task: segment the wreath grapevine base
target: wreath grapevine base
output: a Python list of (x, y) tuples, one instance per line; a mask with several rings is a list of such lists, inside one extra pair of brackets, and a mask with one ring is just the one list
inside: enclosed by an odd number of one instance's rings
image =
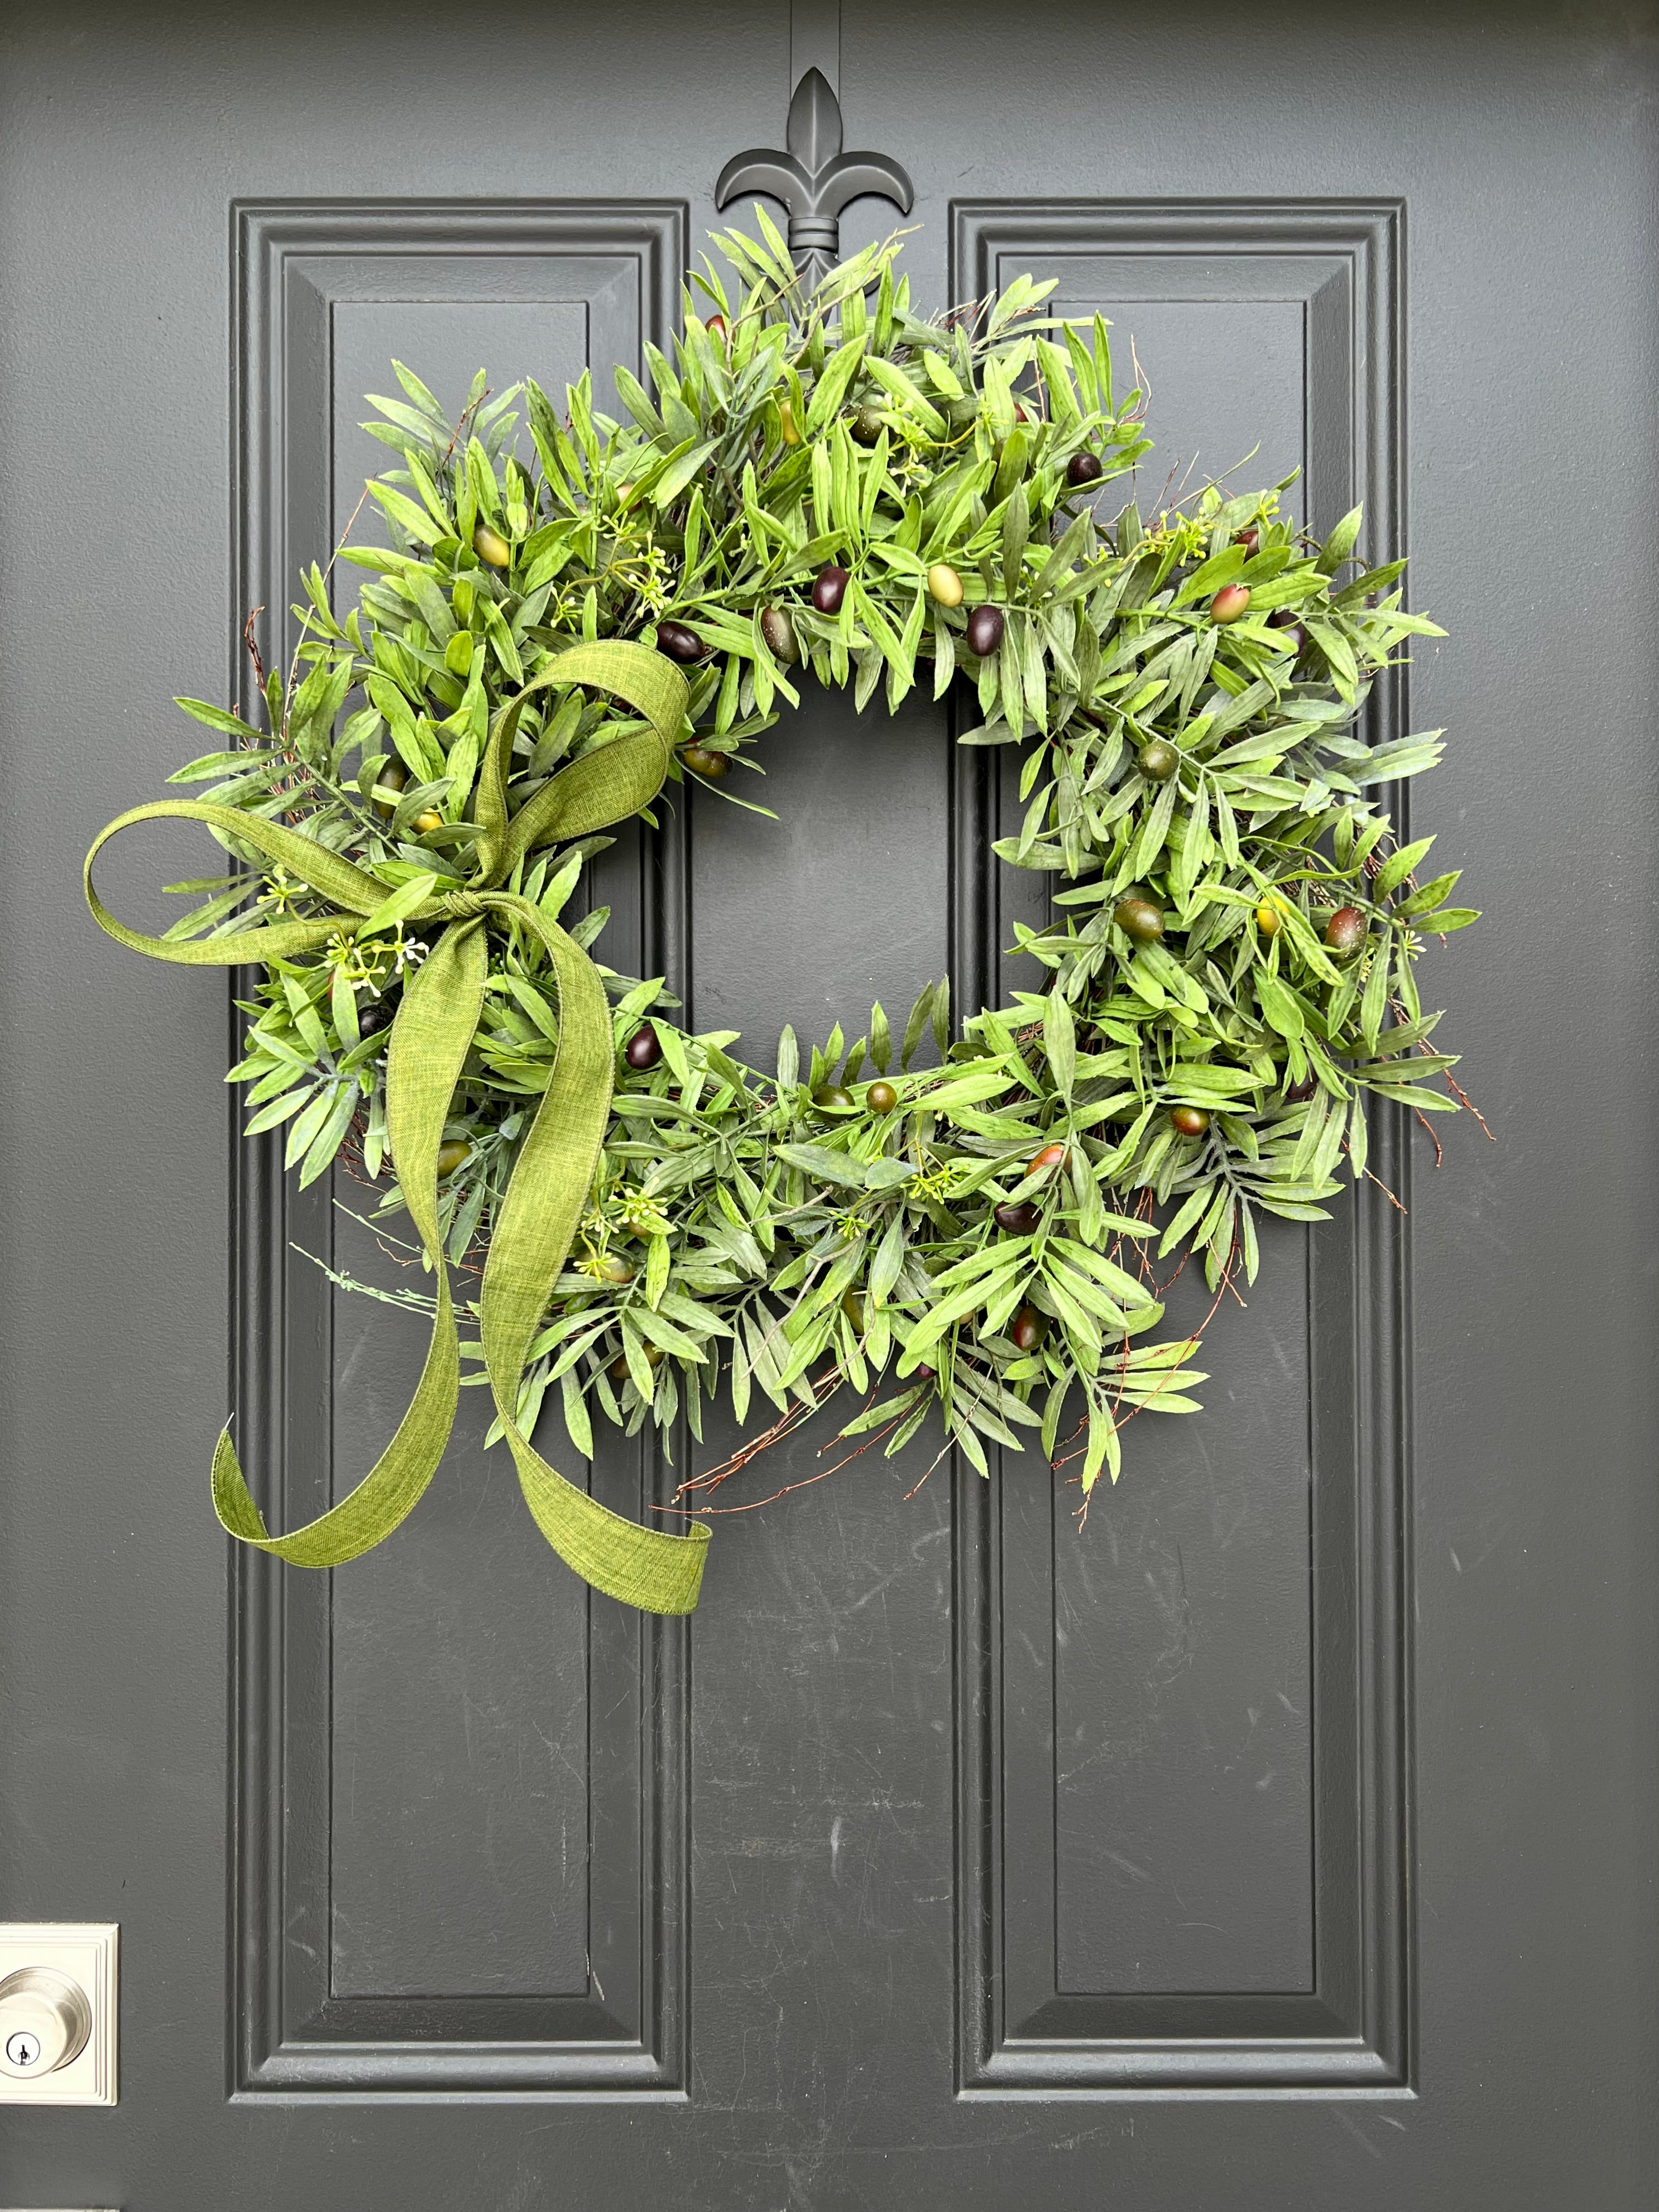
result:
[[(1079, 1457), (1085, 1501), (1133, 1413), (1194, 1411), (1196, 1337), (1160, 1340), (1157, 1262), (1195, 1254), (1213, 1293), (1257, 1273), (1259, 1217), (1320, 1220), (1342, 1169), (1365, 1173), (1367, 1097), (1449, 1111), (1413, 971), (1423, 942), (1476, 919), (1447, 902), (1455, 876), (1416, 881), (1431, 839), (1398, 846), (1370, 793), (1435, 763), (1437, 732), (1370, 748), (1352, 730), (1370, 681), (1409, 634), (1442, 634), (1401, 606), (1395, 562), (1351, 578), (1359, 513), (1313, 544), (1268, 494), (1231, 498), (1213, 486), (1148, 525), (1130, 504), (1106, 527), (1093, 496), (1141, 455), (1137, 393), (1115, 402), (1107, 332), (1041, 319), (1047, 288), (1020, 278), (998, 300), (932, 320), (913, 313), (893, 241), (848, 261), (807, 294), (764, 215), (761, 238), (718, 240), (742, 283), (735, 306), (708, 265), (670, 359), (647, 347), (652, 390), (617, 371), (623, 420), (596, 413), (586, 376), (559, 416), (535, 384), (522, 386), (535, 466), (515, 458), (514, 400), (476, 384), (458, 427), (408, 370), (370, 428), (401, 465), (368, 487), (395, 543), (336, 555), (374, 574), (343, 623), (313, 564), (294, 669), (261, 683), (266, 728), (197, 700), (179, 702), (223, 744), (175, 775), (206, 796), (136, 808), (102, 834), (158, 816), (201, 820), (227, 854), (226, 873), (170, 888), (205, 900), (159, 939), (123, 927), (87, 891), (108, 933), (158, 958), (266, 971), (246, 1011), (248, 1133), (286, 1126), (288, 1163), (309, 1183), (343, 1153), (381, 1194), (373, 1224), (407, 1211), (433, 1289), (375, 1292), (431, 1314), (432, 1343), (414, 1401), (387, 1450), (353, 1492), (307, 1528), (270, 1536), (222, 1436), (213, 1496), (229, 1532), (298, 1565), (335, 1565), (391, 1533), (434, 1473), (454, 1420), (463, 1353), (480, 1363), (532, 1513), (551, 1544), (595, 1587), (662, 1613), (696, 1606), (708, 1532), (638, 1528), (563, 1479), (532, 1442), (545, 1395), (556, 1387), (571, 1442), (591, 1455), (592, 1420), (692, 1429), (724, 1386), (740, 1423), (759, 1392), (788, 1429), (845, 1382), (861, 1401), (839, 1433), (901, 1448), (937, 1407), (947, 1439), (984, 1474), (987, 1443)], [(951, 1031), (945, 988), (924, 992), (896, 1044), (880, 1006), (850, 1048), (839, 1026), (803, 1067), (788, 1030), (769, 1076), (733, 1057), (734, 1033), (686, 1034), (661, 981), (623, 978), (589, 957), (606, 915), (561, 919), (604, 832), (690, 778), (726, 795), (807, 677), (896, 707), (919, 682), (976, 690), (980, 721), (961, 742), (1023, 746), (1024, 824), (998, 856), (1065, 878), (1051, 927), (1017, 933), (1048, 983)], [(449, 1268), (483, 1258), (475, 1344), (460, 1344)], [(695, 1514), (733, 1463), (684, 1486)], [(931, 1030), (941, 1064), (912, 1064)]]

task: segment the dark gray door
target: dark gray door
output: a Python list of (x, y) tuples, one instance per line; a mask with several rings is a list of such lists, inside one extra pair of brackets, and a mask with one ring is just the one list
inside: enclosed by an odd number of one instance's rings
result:
[[(0, 2203), (167, 2212), (983, 2207), (1643, 2208), (1655, 2202), (1656, 1929), (1655, 905), (1655, 15), (1648, 6), (1139, 7), (115, 7), (7, 8), (0, 94), (0, 891), (5, 908), (0, 1914), (122, 1923), (119, 2108), (0, 2111)], [(1152, 389), (1149, 504), (1173, 467), (1270, 481), (1299, 465), (1316, 523), (1366, 498), (1372, 550), (1411, 554), (1411, 591), (1451, 632), (1411, 673), (1410, 722), (1451, 733), (1418, 810), (1489, 919), (1431, 968), (1494, 1145), (1460, 1121), (1440, 1171), (1420, 1132), (1379, 1129), (1382, 1180), (1312, 1239), (1286, 1227), (1250, 1303), (1212, 1334), (1208, 1415), (1146, 1435), (1084, 1531), (1034, 1454), (979, 1478), (870, 1459), (718, 1528), (702, 1609), (688, 1629), (592, 1601), (538, 1540), (474, 1417), (421, 1510), (381, 1553), (329, 1578), (226, 1559), (203, 1468), (229, 1401), (256, 1480), (292, 1526), (390, 1432), (421, 1348), (384, 1309), (330, 1297), (295, 1246), (355, 1258), (351, 1231), (237, 1140), (225, 1100), (229, 1010), (213, 979), (131, 961), (86, 919), (76, 874), (90, 836), (183, 757), (169, 695), (228, 696), (245, 608), (283, 605), (375, 463), (357, 401), (398, 354), (449, 396), (479, 362), (553, 384), (662, 335), (729, 155), (779, 141), (793, 76), (808, 61), (837, 76), (850, 139), (902, 161), (918, 186), (911, 268), (934, 304), (1029, 268), (1131, 339)], [(1003, 797), (930, 708), (886, 720), (820, 699), (769, 741), (776, 825), (710, 804), (604, 862), (617, 966), (667, 964), (704, 1025), (730, 1022), (762, 1055), (785, 1017), (811, 1032), (949, 969), (963, 998), (997, 992), (1022, 895), (983, 860)], [(594, 1483), (635, 1508), (674, 1481), (653, 1458), (611, 1452)], [(812, 1435), (744, 1477), (748, 1499), (818, 1472)], [(140, 913), (160, 839), (109, 883)], [(892, 210), (860, 202), (842, 243), (882, 232)]]

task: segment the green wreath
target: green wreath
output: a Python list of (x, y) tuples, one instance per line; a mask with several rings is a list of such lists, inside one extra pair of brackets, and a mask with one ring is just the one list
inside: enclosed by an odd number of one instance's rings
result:
[[(373, 1222), (408, 1211), (433, 1287), (377, 1293), (431, 1313), (432, 1344), (412, 1407), (374, 1469), (334, 1509), (291, 1536), (270, 1536), (222, 1435), (212, 1486), (225, 1528), (296, 1565), (335, 1565), (389, 1534), (431, 1480), (453, 1423), (463, 1352), (480, 1362), (532, 1512), (551, 1544), (593, 1585), (656, 1612), (696, 1606), (716, 1469), (686, 1485), (688, 1534), (636, 1527), (558, 1474), (531, 1440), (555, 1384), (572, 1443), (591, 1455), (592, 1419), (693, 1431), (724, 1385), (740, 1422), (758, 1389), (787, 1430), (846, 1383), (860, 1401), (839, 1433), (902, 1448), (937, 1407), (946, 1438), (984, 1474), (987, 1443), (1079, 1456), (1084, 1501), (1137, 1411), (1194, 1411), (1195, 1336), (1161, 1341), (1157, 1262), (1182, 1249), (1200, 1256), (1212, 1291), (1257, 1274), (1259, 1215), (1307, 1221), (1366, 1159), (1366, 1097), (1451, 1110), (1413, 970), (1423, 942), (1476, 918), (1446, 903), (1456, 876), (1415, 880), (1431, 839), (1397, 846), (1370, 793), (1436, 763), (1437, 732), (1370, 748), (1352, 729), (1370, 680), (1410, 634), (1443, 634), (1400, 605), (1398, 562), (1340, 580), (1358, 539), (1358, 510), (1315, 545), (1267, 494), (1237, 498), (1211, 487), (1147, 525), (1130, 504), (1105, 528), (1091, 496), (1143, 453), (1136, 395), (1114, 400), (1107, 331), (1040, 318), (1048, 287), (1022, 277), (998, 299), (929, 320), (913, 313), (893, 241), (855, 257), (807, 295), (764, 215), (761, 237), (717, 240), (743, 282), (736, 307), (708, 264), (671, 357), (647, 347), (652, 391), (618, 370), (619, 421), (595, 411), (586, 376), (559, 415), (533, 382), (522, 387), (538, 466), (515, 458), (514, 401), (476, 383), (457, 427), (409, 370), (370, 428), (402, 465), (368, 487), (396, 543), (337, 555), (375, 574), (342, 623), (314, 563), (295, 667), (263, 683), (266, 729), (198, 700), (179, 702), (225, 742), (173, 776), (210, 791), (121, 816), (202, 820), (228, 854), (227, 873), (168, 888), (206, 898), (159, 939), (127, 929), (87, 893), (112, 937), (177, 963), (266, 969), (246, 1013), (247, 1133), (287, 1127), (287, 1164), (312, 1182), (343, 1152), (382, 1193)], [(896, 1044), (880, 1006), (850, 1048), (839, 1026), (803, 1067), (788, 1030), (769, 1076), (733, 1058), (734, 1033), (686, 1034), (661, 981), (622, 977), (588, 957), (606, 914), (561, 920), (603, 832), (688, 777), (724, 792), (808, 674), (896, 708), (918, 682), (976, 689), (981, 720), (962, 743), (1023, 744), (1024, 826), (999, 857), (1066, 878), (1051, 927), (1017, 936), (1052, 980), (951, 1033), (945, 986), (924, 992)], [(461, 1346), (448, 1270), (483, 1258), (476, 1343)], [(912, 1064), (931, 1029), (940, 1064)]]

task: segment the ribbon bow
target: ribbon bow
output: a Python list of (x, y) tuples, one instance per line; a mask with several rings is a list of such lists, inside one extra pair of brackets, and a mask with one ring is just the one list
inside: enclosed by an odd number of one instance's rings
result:
[[(451, 1102), (483, 1010), (489, 926), (517, 923), (545, 946), (557, 981), (560, 1036), (553, 1069), (496, 1217), (481, 1291), (481, 1334), (488, 1378), (531, 1513), (552, 1547), (592, 1586), (650, 1613), (684, 1613), (696, 1607), (708, 1531), (699, 1524), (684, 1536), (641, 1527), (611, 1511), (544, 1462), (520, 1429), (516, 1416), (528, 1345), (541, 1325), (594, 1180), (610, 1111), (615, 1066), (611, 1018), (601, 978), (585, 952), (531, 902), (499, 887), (533, 848), (595, 832), (639, 811), (660, 791), (689, 694), (675, 665), (644, 646), (616, 641), (579, 646), (556, 656), (499, 714), (481, 763), (475, 800), (476, 874), (466, 888), (428, 898), (408, 918), (447, 925), (407, 985), (390, 1032), (386, 1081), (386, 1128), (398, 1180), (437, 1281), (437, 1311), (420, 1384), (391, 1443), (364, 1479), (332, 1509), (289, 1534), (272, 1537), (248, 1489), (226, 1426), (214, 1453), (211, 1488), (217, 1516), (230, 1534), (295, 1565), (329, 1568), (362, 1554), (392, 1532), (417, 1503), (435, 1471), (453, 1430), (459, 1401), (459, 1342), (437, 1211), (437, 1154)], [(355, 927), (385, 903), (387, 886), (295, 830), (206, 800), (142, 805), (107, 824), (88, 853), (83, 879), (90, 910), (107, 935), (136, 951), (179, 964), (226, 967), (317, 951), (342, 926)], [(198, 820), (233, 836), (295, 875), (337, 910), (331, 917), (286, 921), (204, 942), (172, 942), (131, 930), (111, 915), (93, 890), (92, 868), (100, 849), (125, 827), (160, 817)], [(521, 711), (534, 693), (566, 683), (600, 687), (641, 711), (650, 725), (567, 765), (510, 817), (505, 799), (507, 768)]]

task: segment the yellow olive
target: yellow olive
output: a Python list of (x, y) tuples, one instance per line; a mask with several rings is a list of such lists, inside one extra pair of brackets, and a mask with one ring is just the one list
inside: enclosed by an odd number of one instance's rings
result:
[(412, 827), (420, 834), (427, 834), (441, 829), (445, 826), (442, 815), (435, 810), (427, 809), (415, 817)]
[(790, 400), (785, 399), (781, 404), (780, 411), (781, 435), (785, 445), (791, 447), (799, 446), (801, 442), (801, 435)]
[(473, 548), (479, 559), (488, 565), (498, 568), (507, 568), (511, 562), (511, 550), (507, 541), (488, 524), (481, 521), (477, 525), (473, 536)]
[(1264, 900), (1255, 908), (1255, 920), (1257, 927), (1262, 936), (1270, 939), (1279, 935), (1282, 924), (1282, 918), (1278, 905), (1268, 900)]
[(945, 563), (936, 563), (927, 569), (927, 582), (929, 594), (938, 605), (948, 608), (958, 606), (963, 599), (963, 587), (961, 577), (955, 568)]
[(866, 1328), (865, 1300), (862, 1293), (850, 1287), (844, 1294), (841, 1303), (841, 1309), (856, 1334), (862, 1335)]
[(467, 1141), (456, 1139), (446, 1142), (440, 1146), (436, 1156), (437, 1171), (441, 1179), (454, 1173), (471, 1157), (471, 1148)]

